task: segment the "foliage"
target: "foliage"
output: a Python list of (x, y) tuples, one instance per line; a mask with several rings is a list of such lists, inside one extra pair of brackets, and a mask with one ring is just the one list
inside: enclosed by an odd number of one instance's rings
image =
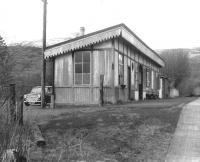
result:
[[(10, 158), (14, 158), (18, 159), (16, 161), (24, 162), (23, 161), (22, 159), (29, 159), (30, 147), (32, 143), (31, 140), (31, 133), (30, 124), (24, 122), (24, 124), (23, 126), (19, 125), (19, 116), (17, 116), (14, 122), (11, 122), (9, 103), (9, 98), (8, 98), (1, 96), (0, 97), (0, 102), (2, 99), (6, 99), (4, 103), (0, 105), (0, 153), (0, 161), (5, 162), (5, 161), (8, 162)], [(10, 154), (11, 152), (14, 157)]]
[(166, 76), (170, 78), (171, 83), (171, 87), (175, 87), (175, 88), (179, 89), (180, 95), (185, 96), (195, 95), (194, 94), (195, 89), (200, 88), (200, 56), (198, 55), (194, 55), (193, 51), (199, 51), (200, 49), (200, 48), (194, 48), (190, 49), (170, 49), (158, 51), (163, 59), (164, 59), (166, 63), (166, 67), (162, 69), (162, 70)]
[(171, 82), (175, 88), (178, 88), (179, 84), (187, 77), (190, 75), (190, 67), (189, 63), (188, 50), (182, 49), (173, 49), (169, 50), (165, 50), (161, 53), (161, 57), (165, 60), (166, 64), (166, 66), (162, 69), (165, 75), (167, 75), (168, 78), (170, 78)]
[[(13, 62), (13, 66), (11, 74), (15, 83), (17, 86), (17, 92), (20, 94), (28, 93), (31, 89), (33, 86), (37, 86), (41, 84), (41, 66), (42, 50), (41, 48), (32, 46), (26, 46), (19, 44), (15, 45), (13, 45), (8, 47), (8, 50), (12, 58)], [(49, 85), (51, 85), (51, 65), (48, 61), (47, 64), (47, 80), (46, 84)]]
[(199, 71), (200, 67), (200, 56), (197, 55), (197, 56), (190, 58), (190, 66), (191, 68), (190, 77), (186, 78), (185, 79), (181, 84), (180, 87), (181, 88), (184, 90), (186, 91), (184, 92), (182, 92), (188, 95), (195, 95), (194, 93), (195, 89), (199, 88), (200, 86), (200, 69)]
[(11, 75), (12, 66), (12, 62), (11, 62), (12, 60), (8, 51), (7, 45), (6, 44), (3, 38), (0, 35), (0, 85), (6, 84), (7, 83), (11, 81), (11, 77), (10, 73)]

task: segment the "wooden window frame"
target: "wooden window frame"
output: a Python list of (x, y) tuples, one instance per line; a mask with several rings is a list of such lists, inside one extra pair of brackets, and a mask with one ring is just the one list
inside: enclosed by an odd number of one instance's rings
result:
[(150, 69), (147, 69), (146, 72), (146, 87), (148, 87), (149, 88), (151, 84), (149, 83), (151, 83), (150, 78), (151, 80), (150, 74), (151, 76)]
[[(118, 53), (118, 73), (119, 71), (118, 77), (119, 75), (118, 79), (119, 85), (124, 85), (124, 55), (120, 53)], [(119, 59), (120, 55), (122, 58), (122, 63), (120, 63)], [(120, 74), (120, 68), (122, 68), (122, 74)]]
[(138, 90), (139, 79), (139, 75), (138, 77), (139, 73), (139, 68), (138, 70), (139, 66), (138, 62), (135, 62), (135, 67), (134, 65), (135, 71), (135, 90)]
[[(74, 85), (79, 86), (86, 86), (91, 85), (91, 67), (92, 69), (91, 64), (91, 60), (92, 62), (91, 57), (91, 51), (76, 51), (78, 52), (74, 52), (74, 73), (73, 71), (74, 77)], [(89, 61), (90, 69), (90, 73), (83, 73), (83, 66), (84, 62), (83, 61), (83, 57), (84, 53), (89, 53), (90, 57), (90, 63)], [(77, 84), (76, 81), (76, 72), (75, 67), (76, 69), (76, 64), (81, 64), (82, 66), (82, 71), (81, 76), (82, 80), (81, 78), (81, 84)], [(82, 53), (82, 62), (80, 63), (76, 63), (75, 58), (76, 60), (76, 54), (78, 53)], [(83, 75), (85, 74), (89, 74), (89, 78), (90, 76), (89, 80), (89, 84), (84, 84), (83, 81)]]

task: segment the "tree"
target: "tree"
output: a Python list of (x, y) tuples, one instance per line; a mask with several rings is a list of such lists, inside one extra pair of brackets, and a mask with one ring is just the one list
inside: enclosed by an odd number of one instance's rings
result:
[(188, 76), (189, 78), (190, 72), (190, 64), (188, 54), (188, 50), (184, 49), (173, 49), (169, 50), (165, 50), (161, 52), (161, 57), (165, 60), (166, 64), (166, 66), (162, 69), (164, 74), (169, 78), (171, 82), (171, 86), (177, 88), (179, 88), (179, 86)]
[(10, 57), (7, 46), (3, 38), (0, 35), (0, 85), (6, 84), (10, 82), (11, 82), (11, 75), (12, 65)]
[[(15, 80), (17, 92), (20, 95), (25, 93), (29, 93), (32, 88), (32, 87), (41, 85), (41, 64), (42, 50), (40, 47), (36, 47), (29, 44), (16, 44), (8, 46), (8, 51), (11, 58), (12, 64), (12, 71), (11, 76), (12, 74), (12, 79)], [(51, 63), (47, 61), (46, 64), (46, 85), (52, 85), (52, 65)]]

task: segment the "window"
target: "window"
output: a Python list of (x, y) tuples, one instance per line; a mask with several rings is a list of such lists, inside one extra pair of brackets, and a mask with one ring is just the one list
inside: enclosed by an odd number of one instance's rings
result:
[(147, 68), (146, 75), (147, 80), (145, 81), (147, 81), (146, 84), (147, 87), (150, 87), (150, 70), (148, 69)]
[(124, 56), (121, 54), (119, 54), (119, 85), (123, 85), (124, 83)]
[(75, 53), (75, 84), (82, 85), (86, 84), (90, 84), (90, 52), (86, 51), (82, 51), (84, 52), (79, 52)]
[(139, 76), (138, 72), (139, 68), (138, 63), (135, 63), (135, 88), (137, 91), (138, 87), (138, 74)]
[(151, 74), (151, 88), (154, 89), (154, 71), (152, 69)]

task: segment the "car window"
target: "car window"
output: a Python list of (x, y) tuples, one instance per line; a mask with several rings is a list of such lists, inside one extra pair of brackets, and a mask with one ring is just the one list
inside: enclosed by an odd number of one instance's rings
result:
[[(31, 93), (41, 93), (41, 87), (34, 87), (31, 91)], [(52, 87), (46, 87), (45, 90), (46, 93), (52, 93)]]
[(31, 92), (32, 93), (41, 93), (41, 88), (40, 87), (36, 87), (32, 89)]

